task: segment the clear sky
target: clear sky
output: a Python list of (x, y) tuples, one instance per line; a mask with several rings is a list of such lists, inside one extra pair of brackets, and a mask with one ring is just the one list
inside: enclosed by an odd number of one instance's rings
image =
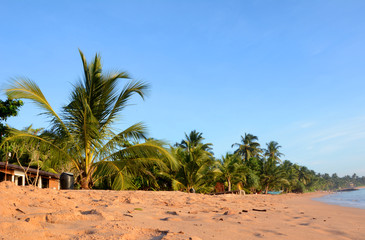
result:
[[(73, 83), (82, 76), (82, 67), (78, 49), (83, 50), (89, 62), (96, 52), (101, 53), (105, 70), (126, 70), (135, 78), (151, 83), (150, 95), (144, 102), (136, 98), (131, 106), (124, 111), (119, 127), (123, 128), (140, 121), (146, 122), (150, 137), (166, 140), (172, 144), (182, 139), (185, 133), (195, 129), (202, 132), (207, 142), (213, 143), (215, 156), (219, 157), (232, 149), (230, 145), (240, 141), (240, 136), (247, 132), (258, 136), (261, 146), (272, 140), (277, 141), (282, 147), (284, 158), (319, 172), (365, 175), (365, 0), (329, 1), (278, 1), (274, 0), (250, 1), (66, 1), (22, 1), (2, 0), (0, 6), (0, 88), (4, 88), (7, 81), (12, 77), (25, 76), (37, 82), (54, 108), (58, 110), (67, 102)], [(11, 126), (21, 128), (31, 125), (35, 127), (47, 127), (48, 123), (43, 117), (37, 116), (38, 110), (34, 105), (27, 103), (21, 109), (19, 116), (8, 121)]]

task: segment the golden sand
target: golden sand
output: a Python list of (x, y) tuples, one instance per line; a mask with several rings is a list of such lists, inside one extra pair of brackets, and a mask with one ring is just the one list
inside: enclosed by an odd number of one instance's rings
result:
[(177, 192), (116, 191), (84, 190), (67, 191), (63, 190), (40, 189), (28, 186), (24, 187), (16, 186), (9, 182), (1, 182), (0, 187), (0, 239), (136, 239), (266, 239), (365, 239), (365, 210), (324, 204), (310, 199), (326, 193), (272, 195), (219, 195), (215, 196)]

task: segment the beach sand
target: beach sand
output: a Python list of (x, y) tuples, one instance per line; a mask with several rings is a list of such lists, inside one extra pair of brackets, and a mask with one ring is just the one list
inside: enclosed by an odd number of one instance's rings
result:
[[(327, 193), (292, 194), (280, 195), (218, 195), (214, 196), (176, 192), (116, 191), (86, 190), (62, 190), (40, 189), (28, 186), (24, 187), (16, 186), (9, 182), (0, 182), (0, 239), (121, 239), (125, 240), (148, 239), (260, 239), (365, 239), (365, 210), (329, 205), (310, 199)], [(254, 209), (267, 211), (254, 211)]]

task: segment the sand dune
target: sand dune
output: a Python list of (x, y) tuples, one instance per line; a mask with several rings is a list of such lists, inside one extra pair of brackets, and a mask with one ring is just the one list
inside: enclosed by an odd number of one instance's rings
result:
[(365, 210), (328, 205), (310, 199), (317, 196), (321, 193), (308, 194), (266, 195), (224, 195), (214, 196), (176, 192), (115, 191), (82, 190), (78, 191), (62, 191), (29, 187), (18, 187), (9, 182), (0, 182), (0, 239), (121, 239), (125, 240), (144, 239), (290, 239), (365, 239)]

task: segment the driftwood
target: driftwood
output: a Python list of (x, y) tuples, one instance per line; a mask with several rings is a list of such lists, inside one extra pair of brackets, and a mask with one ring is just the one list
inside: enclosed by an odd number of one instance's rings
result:
[(253, 211), (266, 212), (268, 210), (264, 209), (252, 209)]
[(16, 211), (20, 212), (24, 214), (25, 214), (25, 212), (18, 208), (17, 207)]

